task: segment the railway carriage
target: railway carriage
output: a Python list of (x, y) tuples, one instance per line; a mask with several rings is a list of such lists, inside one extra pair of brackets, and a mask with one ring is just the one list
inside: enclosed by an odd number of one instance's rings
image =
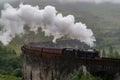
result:
[(54, 54), (66, 56), (80, 57), (85, 58), (99, 58), (100, 56), (99, 55), (99, 51), (97, 51), (94, 49), (88, 50), (84, 49), (80, 49), (66, 48), (60, 49), (56, 48), (52, 48), (40, 47), (32, 46), (31, 44), (29, 45), (24, 45), (23, 47), (30, 50), (40, 52), (41, 53)]

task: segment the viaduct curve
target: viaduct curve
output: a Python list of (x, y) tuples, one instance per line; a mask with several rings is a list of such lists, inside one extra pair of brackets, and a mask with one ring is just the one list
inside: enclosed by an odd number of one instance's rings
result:
[[(23, 80), (67, 80), (69, 74), (73, 72), (75, 68), (76, 69), (77, 69), (83, 65), (86, 66), (87, 71), (91, 72), (92, 73), (102, 73), (100, 72), (108, 74), (111, 73), (113, 74), (118, 73), (120, 72), (120, 59), (103, 58), (101, 59), (84, 58), (74, 57), (69, 57), (53, 54), (42, 53), (36, 50), (29, 49), (25, 47), (25, 44), (22, 48), (22, 52), (23, 66)], [(34, 48), (34, 45), (33, 46)], [(39, 49), (39, 46), (38, 47)]]

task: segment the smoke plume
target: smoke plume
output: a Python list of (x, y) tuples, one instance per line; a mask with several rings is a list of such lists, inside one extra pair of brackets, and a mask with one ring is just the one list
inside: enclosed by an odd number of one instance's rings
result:
[(52, 36), (54, 37), (53, 42), (56, 42), (56, 39), (58, 39), (64, 36), (66, 36), (72, 39), (76, 39), (82, 41), (80, 42), (84, 42), (89, 45), (92, 46), (94, 45), (95, 38), (91, 29), (87, 29), (87, 26), (84, 24), (80, 22), (76, 22), (75, 24), (75, 20), (73, 15), (63, 16), (62, 13), (58, 13), (55, 8), (55, 7), (48, 5), (50, 6), (47, 6), (43, 9), (41, 9), (37, 6), (34, 7), (30, 5), (26, 5), (20, 4), (18, 8), (14, 8), (9, 4), (5, 4), (4, 6), (4, 10), (1, 11), (1, 15), (0, 24), (3, 25), (0, 32), (0, 41), (5, 45), (9, 44), (10, 41), (17, 35), (21, 35), (25, 34), (24, 25), (27, 24), (29, 25), (30, 29), (30, 31), (34, 31), (37, 35), (38, 28), (41, 28), (42, 30), (45, 34), (45, 36)]

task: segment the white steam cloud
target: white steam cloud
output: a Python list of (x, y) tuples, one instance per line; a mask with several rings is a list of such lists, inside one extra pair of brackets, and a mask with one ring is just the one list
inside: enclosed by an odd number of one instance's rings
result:
[(53, 42), (56, 42), (56, 39), (58, 39), (64, 36), (66, 36), (72, 39), (76, 39), (82, 41), (80, 42), (84, 42), (89, 45), (92, 46), (94, 45), (95, 38), (91, 29), (87, 29), (87, 26), (84, 24), (80, 22), (76, 22), (75, 24), (75, 20), (73, 15), (63, 16), (62, 13), (58, 13), (55, 8), (56, 7), (51, 6), (47, 6), (43, 9), (39, 9), (39, 7), (37, 6), (34, 7), (30, 5), (26, 5), (20, 4), (18, 8), (14, 8), (10, 5), (9, 4), (5, 4), (4, 8), (5, 9), (1, 11), (1, 15), (0, 24), (2, 24), (4, 26), (0, 32), (0, 41), (5, 45), (9, 44), (9, 43), (12, 39), (13, 38), (17, 35), (21, 35), (25, 33), (24, 26), (26, 24), (28, 24), (30, 28), (30, 30), (35, 32), (36, 34), (38, 30), (38, 28), (41, 28), (43, 32), (44, 30), (45, 36), (52, 36), (54, 37)]

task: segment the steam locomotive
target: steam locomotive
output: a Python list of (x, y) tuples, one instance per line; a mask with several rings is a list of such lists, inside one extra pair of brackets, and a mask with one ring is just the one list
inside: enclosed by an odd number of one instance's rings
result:
[(72, 58), (72, 56), (76, 57), (87, 58), (99, 58), (100, 56), (99, 55), (99, 51), (95, 50), (96, 49), (89, 50), (83, 49), (79, 49), (65, 48), (61, 49), (53, 48), (39, 47), (34, 45), (31, 45), (27, 44), (29, 45), (25, 45), (22, 47), (22, 51), (23, 49), (27, 50), (25, 49), (29, 50), (41, 53), (52, 54), (66, 56), (71, 56)]
[(74, 49), (64, 48), (63, 51), (63, 55), (68, 56), (76, 56), (80, 57), (93, 58), (99, 58), (100, 56), (99, 55), (99, 51), (98, 51), (94, 49), (86, 50), (88, 49)]

